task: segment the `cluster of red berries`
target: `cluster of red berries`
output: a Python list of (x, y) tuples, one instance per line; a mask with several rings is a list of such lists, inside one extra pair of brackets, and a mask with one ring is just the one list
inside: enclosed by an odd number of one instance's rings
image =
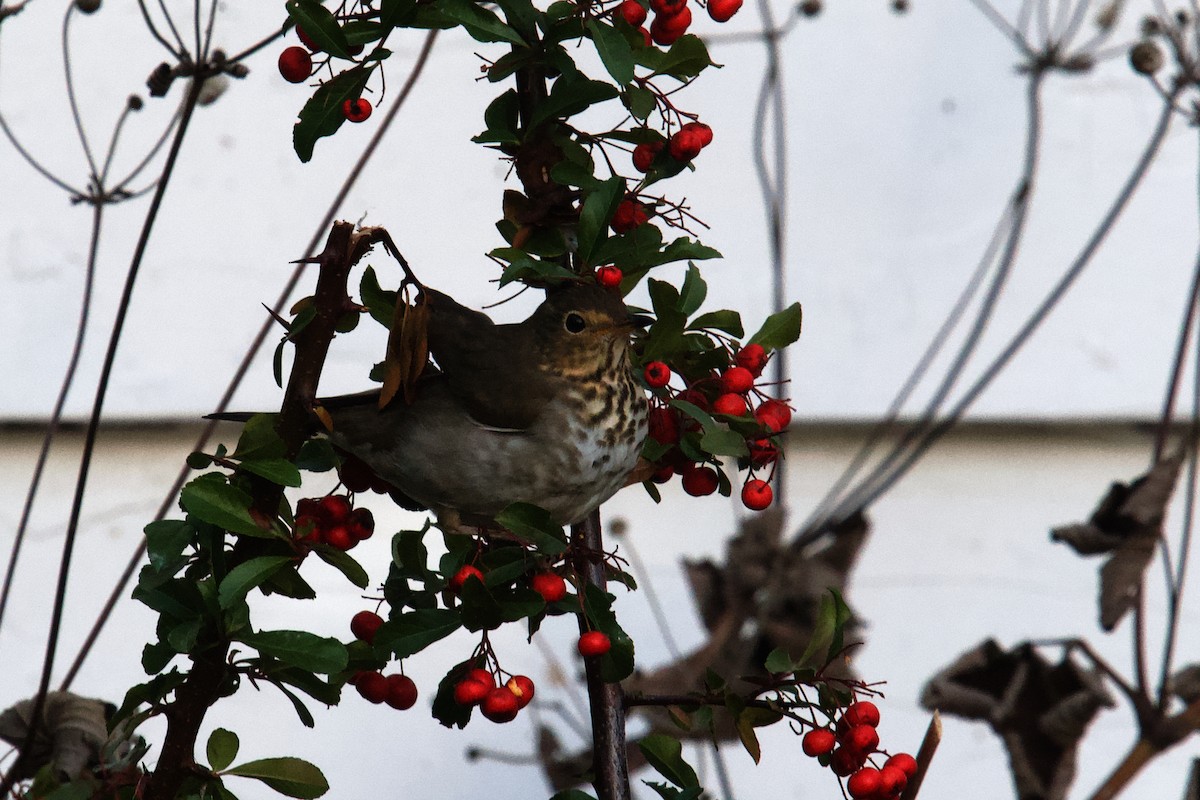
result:
[(669, 156), (677, 162), (686, 164), (698, 156), (702, 149), (713, 142), (713, 131), (709, 125), (696, 121), (692, 121), (685, 124), (665, 141), (642, 142), (635, 146), (632, 155), (634, 167), (640, 172), (648, 173), (664, 149)]
[[(664, 46), (671, 45), (681, 37), (693, 23), (692, 13), (686, 0), (649, 0), (649, 8), (656, 15), (648, 30), (643, 26), (648, 17), (647, 7), (637, 0), (623, 0), (617, 7), (617, 14), (631, 26), (642, 31), (647, 47), (652, 43)], [(718, 22), (726, 22), (742, 7), (743, 0), (708, 0), (707, 9), (710, 17)]]
[[(321, 50), (300, 26), (296, 26), (296, 33), (304, 46), (289, 46), (280, 53), (278, 61), (278, 68), (281, 75), (286, 81), (293, 83), (303, 83), (312, 76), (314, 69), (313, 54)], [(369, 118), (372, 112), (372, 104), (364, 98), (354, 98), (343, 101), (342, 113), (349, 122), (362, 122)], [(349, 51), (350, 55), (357, 55), (363, 51), (363, 45), (353, 45)]]
[[(747, 439), (751, 477), (743, 485), (740, 498), (745, 506), (753, 510), (763, 510), (773, 502), (773, 491), (768, 480), (753, 477), (755, 470), (769, 468), (778, 460), (779, 450), (773, 438), (789, 427), (792, 409), (782, 400), (766, 398), (754, 388), (770, 356), (760, 344), (748, 344), (734, 354), (734, 364), (719, 374), (692, 381), (686, 389), (652, 401), (649, 436), (662, 445), (678, 445), (684, 432), (699, 424), (666, 403), (673, 399), (688, 402), (706, 412), (756, 424)], [(677, 473), (681, 475), (684, 491), (693, 496), (705, 496), (717, 491), (720, 477), (714, 467), (688, 459), (676, 446), (659, 460), (653, 480), (657, 483), (664, 483)], [(653, 390), (668, 390), (673, 372), (664, 362), (652, 361), (644, 366), (644, 381)]]
[[(383, 675), (380, 671), (359, 671), (351, 680), (359, 694), (370, 702), (377, 704), (384, 703), (399, 710), (407, 710), (415, 704), (418, 696), (418, 690), (412, 679), (402, 674)], [(373, 642), (377, 632), (383, 624), (383, 619), (375, 612), (364, 610), (355, 614), (350, 623), (351, 632), (356, 638), (369, 644)]]
[(375, 523), (371, 510), (364, 508), (353, 508), (349, 497), (342, 495), (328, 495), (321, 498), (309, 498), (298, 500), (294, 528), (294, 536), (297, 541), (307, 544), (323, 543), (344, 551), (352, 549), (361, 541), (370, 538), (374, 531)]
[(497, 685), (496, 677), (486, 669), (476, 668), (468, 671), (464, 677), (454, 687), (454, 701), (459, 705), (469, 707), (478, 705), (485, 718), (497, 723), (506, 723), (515, 719), (519, 711), (528, 705), (534, 697), (535, 687), (531, 679), (523, 675), (513, 675), (501, 685)]
[(802, 748), (806, 755), (817, 757), (839, 777), (846, 778), (846, 790), (850, 797), (860, 800), (896, 800), (916, 771), (917, 763), (911, 755), (902, 752), (890, 755), (880, 768), (867, 763), (878, 750), (879, 740), (877, 729), (881, 714), (875, 705), (867, 700), (850, 704), (837, 721), (836, 732), (827, 728), (812, 729), (802, 738)]

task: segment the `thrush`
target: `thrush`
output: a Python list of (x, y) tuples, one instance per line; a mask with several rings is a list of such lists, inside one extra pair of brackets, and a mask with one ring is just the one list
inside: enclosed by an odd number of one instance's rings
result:
[(435, 512), (444, 526), (485, 525), (512, 502), (532, 503), (548, 511), (555, 522), (565, 525), (580, 521), (622, 487), (635, 466), (647, 428), (647, 400), (630, 367), (630, 334), (650, 320), (630, 313), (617, 293), (594, 284), (574, 283), (548, 290), (544, 302), (523, 323), (497, 324), (484, 314), (464, 307), (445, 294), (422, 287), (429, 309), (427, 346), (437, 364), (416, 381), (411, 404), (398, 397), (380, 411), (377, 391), (319, 400), (333, 421), (328, 436), (335, 446), (361, 460), (406, 497)]

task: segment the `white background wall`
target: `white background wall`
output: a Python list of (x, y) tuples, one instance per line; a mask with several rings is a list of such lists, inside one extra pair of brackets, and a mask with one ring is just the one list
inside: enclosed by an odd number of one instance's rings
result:
[[(867, 418), (882, 410), (974, 266), (1015, 178), (1022, 138), (1022, 101), (1013, 48), (966, 3), (918, 0), (909, 16), (895, 17), (882, 1), (828, 4), (822, 18), (801, 24), (785, 44), (791, 189), (789, 294), (805, 304), (805, 335), (792, 354), (793, 400), (803, 421)], [(1046, 542), (1047, 527), (1086, 516), (1111, 479), (1131, 477), (1144, 468), (1150, 443), (1136, 435), (957, 439), (935, 450), (919, 470), (875, 509), (877, 530), (852, 587), (852, 599), (873, 627), (858, 664), (864, 675), (889, 681), (883, 736), (898, 747), (915, 748), (928, 718), (915, 704), (921, 683), (936, 669), (990, 632), (1005, 642), (1094, 631), (1094, 568)], [(253, 59), (251, 76), (198, 116), (143, 269), (106, 408), (112, 418), (191, 418), (210, 410), (263, 313), (377, 118), (319, 143), (313, 164), (300, 165), (290, 151), (290, 126), (305, 94), (277, 77), (272, 49)], [(1194, 132), (1178, 124), (1152, 174), (1102, 256), (1044, 330), (979, 404), (979, 414), (1011, 418), (1150, 417), (1157, 407), (1196, 242)], [(422, 277), (477, 305), (491, 300), (494, 268), (481, 254), (495, 245), (504, 167), (468, 140), (494, 87), (471, 81), (479, 44), (446, 36), (370, 174), (348, 200), (341, 216), (387, 226)], [(295, 752), (321, 764), (342, 796), (426, 796), (434, 779), (439, 796), (539, 797), (546, 793), (534, 769), (491, 764), (465, 768), (455, 759), (469, 743), (524, 751), (530, 723), (447, 733), (416, 709), (406, 715), (353, 702), (322, 716), (316, 733), (300, 729), (285, 701), (268, 693), (238, 698), (213, 720), (243, 733), (245, 758)], [(1111, 199), (1153, 122), (1159, 102), (1118, 56), (1087, 77), (1050, 79), (1044, 165), (1023, 257), (983, 351), (991, 354), (1065, 267)], [(0, 148), (0, 317), (7, 322), (0, 351), (0, 419), (42, 419), (53, 402), (78, 307), (89, 211), (67, 203), (5, 146)], [(764, 59), (753, 44), (713, 44), (713, 56), (726, 66), (683, 97), (716, 129), (716, 141), (677, 190), (714, 229), (704, 237), (728, 257), (705, 272), (721, 305), (742, 310), (750, 328), (767, 313), (766, 245), (749, 150), (753, 102)], [(63, 648), (70, 655), (192, 441), (185, 433), (105, 433), (88, 504)], [(0, 110), (26, 145), (71, 183), (85, 175), (63, 96), (57, 46), (61, 3), (37, 0), (0, 32)], [(12, 672), (3, 706), (34, 686), (56, 555), (75, 470), (70, 439), (56, 453), (18, 585), (19, 609), (0, 632), (0, 663)], [(162, 57), (139, 27), (136, 6), (110, 0), (100, 14), (73, 22), (79, 85), (90, 130), (103, 142), (122, 102)], [(717, 555), (735, 517), (732, 505), (673, 496), (655, 508), (635, 488), (614, 502), (613, 513), (626, 514), (661, 595), (680, 597), (679, 556)], [(923, 797), (1011, 797), (999, 744), (980, 726), (952, 722)], [(107, 328), (146, 200), (108, 211), (91, 336), (71, 414), (86, 414)], [(800, 757), (790, 734), (768, 739), (761, 769), (730, 752), (740, 797), (836, 797), (831, 777)], [(148, 612), (127, 602), (80, 679), (79, 689), (106, 696), (140, 677), (133, 657), (150, 633)], [(847, 457), (853, 441), (801, 429), (792, 459), (793, 506), (801, 515)], [(265, 607), (263, 625), (292, 623), (339, 636), (362, 601), (342, 584), (315, 579), (322, 603)], [(15, 433), (0, 440), (0, 530), (13, 531), (37, 442)], [(1131, 722), (1123, 708), (1101, 718), (1083, 753), (1077, 798), (1096, 785), (1128, 743)], [(325, 388), (331, 392), (361, 389), (382, 340), (356, 335), (338, 343)], [(280, 6), (232, 4), (222, 10), (219, 40), (234, 52), (282, 18)], [(1189, 754), (1184, 747), (1150, 770), (1128, 797), (1178, 797)], [(129, 168), (172, 110), (179, 89), (131, 122), (117, 169)], [(639, 595), (620, 601), (646, 667), (667, 658)], [(259, 360), (236, 405), (266, 409), (278, 401), (267, 360)], [(449, 643), (409, 666), (425, 691), (468, 644)], [(419, 43), (416, 35), (402, 42), (388, 78), (393, 99)], [(514, 635), (505, 649), (537, 679), (546, 664)], [(387, 548), (381, 535), (357, 552), (381, 580)], [(1114, 663), (1127, 664), (1127, 631), (1098, 643)], [(679, 601), (677, 637), (697, 643), (696, 621)], [(546, 639), (557, 653), (570, 652), (571, 631), (548, 625)], [(496, 314), (518, 319), (530, 305), (525, 297)], [(754, 28), (750, 5), (726, 30)], [(1200, 657), (1186, 638), (1181, 663)]]

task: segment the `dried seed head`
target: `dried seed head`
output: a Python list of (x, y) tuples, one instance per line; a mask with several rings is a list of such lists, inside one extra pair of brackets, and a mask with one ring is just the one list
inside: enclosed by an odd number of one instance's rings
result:
[(101, 0), (75, 0), (75, 7), (81, 12), (87, 14), (92, 14), (100, 8), (101, 4)]
[(910, 7), (908, 0), (893, 0), (891, 7), (894, 13), (901, 14), (906, 13)]
[(1162, 31), (1161, 24), (1157, 17), (1148, 16), (1143, 18), (1141, 25), (1141, 31), (1143, 36), (1148, 38), (1160, 34)]
[(1123, 0), (1112, 0), (1098, 11), (1095, 18), (1095, 23), (1098, 28), (1103, 31), (1109, 31), (1114, 28), (1119, 19), (1121, 10), (1123, 4)]
[(813, 17), (819, 14), (822, 10), (822, 5), (821, 0), (805, 0), (797, 6), (799, 13), (807, 17)]
[(1129, 55), (1130, 64), (1135, 71), (1144, 75), (1154, 75), (1164, 64), (1163, 52), (1157, 43), (1147, 39), (1138, 43), (1131, 48)]

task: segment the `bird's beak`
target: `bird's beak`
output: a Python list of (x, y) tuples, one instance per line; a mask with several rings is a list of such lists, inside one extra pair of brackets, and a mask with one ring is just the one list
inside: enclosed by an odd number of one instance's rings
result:
[(635, 314), (629, 316), (626, 324), (630, 327), (639, 329), (648, 327), (654, 322), (654, 318), (648, 315), (639, 314)]

